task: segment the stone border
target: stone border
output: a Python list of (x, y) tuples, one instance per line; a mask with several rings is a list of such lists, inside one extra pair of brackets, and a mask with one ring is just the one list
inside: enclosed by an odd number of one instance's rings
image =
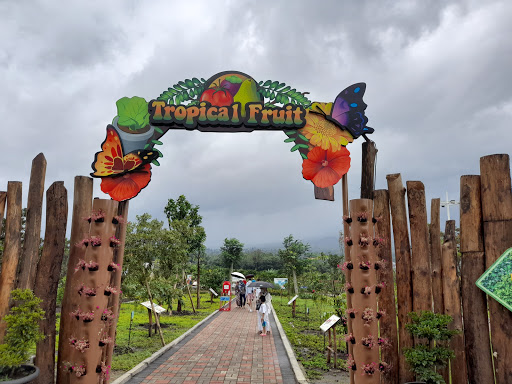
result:
[(296, 358), (295, 354), (291, 345), (287, 337), (275, 311), (272, 305), (272, 311), (276, 325), (278, 330), (286, 352), (294, 373), (296, 379), (299, 384), (309, 384), (299, 363)]
[(150, 365), (154, 361), (193, 332), (196, 329), (206, 322), (219, 312), (219, 310), (215, 310), (215, 311), (195, 325), (180, 336), (151, 355), (151, 356), (144, 360), (133, 368), (125, 373), (110, 384), (122, 384), (126, 383), (136, 375), (142, 371)]

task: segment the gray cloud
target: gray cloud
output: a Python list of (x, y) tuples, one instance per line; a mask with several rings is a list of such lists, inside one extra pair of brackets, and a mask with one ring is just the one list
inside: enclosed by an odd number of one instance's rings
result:
[[(217, 72), (231, 69), (243, 71), (260, 80), (281, 80), (319, 101), (332, 101), (344, 87), (359, 81), (366, 81), (369, 124), (376, 129), (372, 137), (379, 149), (376, 188), (386, 188), (385, 174), (401, 172), (403, 180), (423, 180), (428, 198), (458, 195), (459, 176), (479, 173), (479, 156), (508, 152), (511, 139), (512, 94), (509, 72), (512, 62), (511, 28), (512, 6), (508, 1), (437, 1), (423, 2), (395, 1), (341, 2), (335, 0), (317, 3), (209, 1), (140, 3), (134, 1), (92, 2), (0, 2), (2, 44), (0, 48), (0, 107), (3, 159), (0, 163), (0, 189), (4, 189), (8, 180), (23, 180), (26, 198), (31, 159), (42, 151), (48, 159), (47, 187), (55, 180), (64, 180), (72, 198), (73, 176), (91, 173), (90, 165), (105, 136), (105, 127), (115, 114), (115, 101), (121, 97), (137, 95), (151, 99), (179, 80), (196, 76), (207, 78)], [(130, 218), (145, 211), (162, 220), (166, 200), (184, 193), (191, 202), (201, 206), (210, 247), (218, 247), (225, 237), (238, 237), (248, 245), (277, 242), (290, 233), (302, 238), (336, 236), (341, 226), (341, 189), (336, 185), (336, 203), (313, 200), (313, 184), (302, 179), (300, 156), (290, 152), (282, 133), (218, 134), (181, 131), (165, 134), (161, 167), (153, 167), (153, 180), (130, 205)], [(359, 140), (349, 146), (353, 163), (349, 175), (351, 198), (359, 196), (361, 153)], [(95, 180), (95, 195), (106, 198)]]

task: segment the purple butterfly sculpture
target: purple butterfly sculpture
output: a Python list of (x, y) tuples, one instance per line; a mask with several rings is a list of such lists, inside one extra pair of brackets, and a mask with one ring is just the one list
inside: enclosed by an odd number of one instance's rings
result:
[(365, 126), (369, 119), (365, 116), (364, 112), (367, 106), (362, 99), (366, 88), (366, 83), (356, 83), (346, 88), (346, 89), (339, 93), (334, 102), (331, 115), (326, 118), (339, 125), (344, 129), (348, 130), (355, 139), (361, 135), (366, 134), (373, 133), (375, 129)]

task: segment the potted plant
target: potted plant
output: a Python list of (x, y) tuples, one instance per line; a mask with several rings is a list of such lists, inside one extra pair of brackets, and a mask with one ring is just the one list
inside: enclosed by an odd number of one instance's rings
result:
[(448, 340), (460, 331), (455, 330), (451, 330), (447, 327), (452, 321), (452, 317), (448, 315), (437, 314), (429, 311), (424, 311), (420, 313), (413, 312), (408, 315), (411, 319), (411, 324), (406, 324), (406, 328), (416, 340), (415, 346), (404, 351), (405, 357), (407, 362), (418, 379), (427, 384), (444, 384), (445, 382), (442, 376), (436, 372), (436, 368), (445, 367), (449, 360), (454, 357), (454, 352), (440, 343)]
[(11, 292), (11, 299), (14, 305), (3, 319), (7, 325), (7, 330), (4, 339), (4, 343), (0, 345), (0, 377), (7, 378), (7, 381), (3, 381), (4, 384), (14, 383), (18, 384), (30, 382), (39, 376), (39, 369), (32, 365), (25, 364), (29, 358), (29, 352), (33, 344), (43, 339), (45, 335), (39, 331), (39, 321), (44, 318), (44, 312), (40, 306), (42, 300), (36, 297), (31, 290), (24, 290), (16, 289)]
[(117, 110), (117, 115), (113, 120), (112, 124), (116, 130), (122, 142), (124, 153), (128, 153), (139, 149), (143, 149), (148, 140), (154, 135), (154, 127), (150, 126), (149, 119), (148, 104), (144, 98), (134, 96), (133, 98), (123, 97), (116, 102)]

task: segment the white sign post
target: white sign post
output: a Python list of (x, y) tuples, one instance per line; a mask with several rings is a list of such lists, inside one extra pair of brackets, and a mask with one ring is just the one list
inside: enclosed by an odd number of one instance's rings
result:
[(288, 305), (292, 304), (294, 301), (295, 303), (295, 301), (298, 297), (298, 295), (294, 296), (288, 303)]
[(327, 362), (329, 365), (331, 358), (332, 353), (334, 357), (334, 368), (336, 369), (337, 364), (336, 345), (337, 345), (336, 340), (336, 327), (333, 327), (341, 318), (335, 315), (333, 315), (323, 323), (319, 328), (324, 332), (329, 331), (329, 343), (327, 347), (328, 352), (327, 357)]
[(211, 288), (209, 288), (209, 291), (214, 295), (217, 297), (218, 295), (215, 290), (214, 290)]
[[(155, 312), (158, 314), (166, 312), (166, 309), (158, 305), (154, 304)], [(152, 310), (150, 301), (145, 301), (147, 302), (139, 303), (142, 305), (147, 308), (147, 309), (151, 311)]]

